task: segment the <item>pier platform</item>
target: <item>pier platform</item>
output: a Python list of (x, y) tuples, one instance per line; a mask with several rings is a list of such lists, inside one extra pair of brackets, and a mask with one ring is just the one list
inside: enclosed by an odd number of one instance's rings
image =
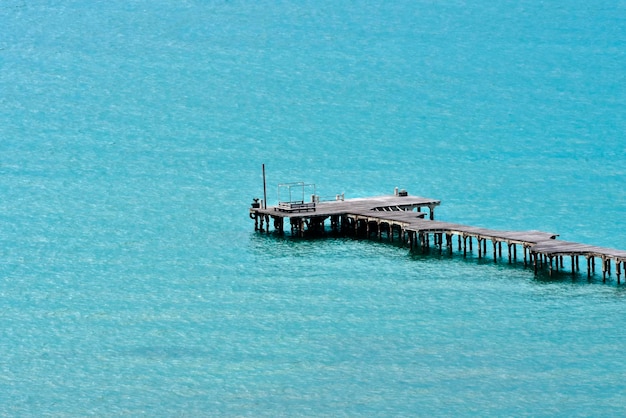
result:
[(384, 236), (392, 242), (396, 239), (414, 249), (428, 250), (432, 244), (437, 248), (453, 251), (455, 237), (458, 251), (462, 251), (465, 257), (473, 251), (476, 244), (479, 259), (488, 256), (487, 242), (491, 242), (491, 250), (494, 263), (503, 258), (502, 247), (506, 245), (509, 263), (516, 262), (518, 246), (523, 254), (524, 267), (532, 266), (536, 275), (541, 270), (547, 269), (549, 275), (564, 269), (564, 256), (571, 259), (571, 274), (580, 272), (579, 257), (585, 257), (587, 264), (587, 277), (595, 273), (595, 261), (600, 259), (603, 281), (614, 271), (619, 285), (622, 272), (626, 272), (626, 251), (558, 240), (558, 234), (539, 231), (518, 231), (496, 230), (435, 220), (435, 208), (441, 204), (440, 200), (410, 195), (396, 190), (396, 194), (369, 198), (342, 199), (320, 202), (313, 197), (312, 202), (297, 201), (266, 207), (256, 201), (250, 209), (250, 216), (255, 222), (255, 231), (270, 232), (270, 219), (277, 234), (284, 234), (285, 219), (290, 223), (292, 235), (304, 237), (308, 234), (318, 234), (325, 231), (325, 221), (330, 220), (330, 230), (347, 235), (366, 238), (376, 237), (380, 239)]

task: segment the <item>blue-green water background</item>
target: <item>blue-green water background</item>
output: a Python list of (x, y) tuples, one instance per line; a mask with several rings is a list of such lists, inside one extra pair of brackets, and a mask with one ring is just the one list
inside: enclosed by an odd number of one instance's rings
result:
[(267, 164), (271, 204), (279, 181), (316, 182), (318, 194), (357, 197), (391, 193), (396, 185), (418, 195), (442, 199), (438, 219), (496, 228), (551, 231), (565, 239), (626, 250), (626, 88), (626, 3), (622, 1), (353, 1), (97, 1), (3, 0), (0, 13), (0, 415), (189, 415), (348, 416), (415, 415), (626, 415), (624, 350), (626, 288), (594, 276), (535, 278), (529, 269), (457, 257), (419, 256), (383, 243), (337, 239), (304, 241), (256, 235), (247, 211), (252, 198), (262, 196), (261, 163)]

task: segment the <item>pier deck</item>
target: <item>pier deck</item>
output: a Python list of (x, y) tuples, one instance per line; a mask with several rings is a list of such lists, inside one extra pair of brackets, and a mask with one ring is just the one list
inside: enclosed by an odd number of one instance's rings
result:
[(532, 264), (536, 274), (540, 268), (548, 267), (550, 273), (563, 268), (563, 257), (570, 257), (572, 275), (579, 271), (579, 256), (587, 259), (587, 275), (595, 274), (595, 259), (601, 259), (603, 278), (611, 274), (611, 261), (615, 267), (615, 273), (619, 284), (622, 271), (626, 271), (626, 251), (557, 240), (558, 234), (538, 231), (516, 231), (496, 230), (435, 220), (434, 211), (440, 204), (440, 200), (416, 196), (395, 195), (311, 203), (303, 205), (300, 201), (291, 209), (284, 206), (254, 207), (250, 208), (250, 217), (255, 220), (255, 230), (268, 232), (271, 217), (276, 232), (282, 234), (285, 219), (289, 219), (292, 234), (302, 236), (307, 232), (316, 233), (324, 230), (324, 221), (330, 218), (331, 229), (355, 236), (370, 237), (374, 234), (380, 239), (384, 233), (392, 242), (395, 237), (412, 248), (430, 248), (431, 235), (435, 247), (453, 249), (453, 237), (457, 238), (459, 251), (463, 251), (464, 256), (473, 251), (473, 242), (476, 241), (479, 259), (487, 255), (487, 240), (492, 243), (494, 263), (502, 256), (502, 243), (507, 245), (509, 262), (517, 259), (517, 246), (522, 246), (524, 265)]

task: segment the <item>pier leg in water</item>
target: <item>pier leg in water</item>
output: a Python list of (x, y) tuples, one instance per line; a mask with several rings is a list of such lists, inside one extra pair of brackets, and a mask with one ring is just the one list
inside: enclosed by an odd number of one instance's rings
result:
[(497, 245), (498, 243), (494, 240), (492, 241), (493, 247), (493, 257), (494, 263), (497, 263)]
[(595, 259), (592, 255), (591, 259), (591, 263), (592, 273), (596, 274), (595, 273)]
[(273, 217), (274, 224), (274, 228), (276, 232), (280, 235), (282, 235), (284, 234), (283, 227), (283, 222), (284, 218), (280, 217)]
[[(552, 276), (553, 264), (553, 256), (551, 255), (547, 257), (549, 257), (549, 275)], [(557, 267), (558, 265), (558, 259), (557, 261)]]
[(463, 254), (465, 258), (467, 254), (467, 241), (466, 243), (467, 237), (463, 236)]

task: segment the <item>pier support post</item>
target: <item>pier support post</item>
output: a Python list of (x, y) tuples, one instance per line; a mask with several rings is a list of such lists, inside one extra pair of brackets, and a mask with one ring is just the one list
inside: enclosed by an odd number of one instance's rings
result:
[(434, 220), (435, 219), (434, 215), (434, 211), (435, 207), (434, 205), (429, 205), (429, 209), (430, 213), (429, 218), (430, 216), (430, 220)]
[(554, 259), (555, 259), (555, 263), (556, 271), (558, 272), (560, 268), (559, 266), (560, 266), (560, 259), (563, 258), (559, 256), (555, 256)]
[(492, 241), (493, 247), (493, 257), (494, 263), (497, 263), (497, 244), (498, 244), (496, 240), (495, 239)]
[(284, 218), (277, 216), (278, 217), (273, 217), (274, 228), (276, 232), (280, 235), (283, 235), (284, 233), (283, 227), (284, 219)]
[(524, 267), (527, 267), (527, 247), (524, 245), (523, 247)]
[(591, 260), (591, 265), (592, 273), (596, 274), (595, 273), (595, 259), (592, 255)]
[(478, 245), (478, 258), (480, 259), (482, 256), (482, 248), (483, 246), (480, 238), (477, 237)]
[(463, 256), (466, 257), (467, 255), (467, 238), (464, 234), (463, 236)]
[[(549, 276), (552, 276), (553, 264), (553, 260), (554, 256), (553, 255), (549, 255)], [(557, 261), (557, 267), (558, 265), (558, 259)]]

